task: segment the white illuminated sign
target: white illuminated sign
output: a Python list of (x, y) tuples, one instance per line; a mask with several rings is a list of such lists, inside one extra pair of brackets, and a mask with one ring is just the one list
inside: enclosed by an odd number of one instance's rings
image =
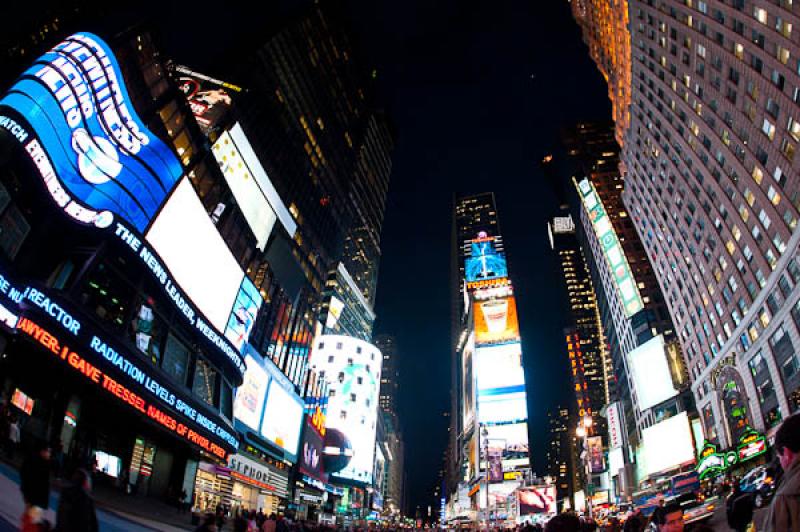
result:
[(644, 411), (677, 395), (678, 391), (674, 387), (667, 361), (663, 336), (658, 335), (627, 354), (628, 363), (636, 392), (640, 411)]
[(679, 414), (642, 430), (646, 471), (648, 475), (669, 470), (686, 463), (691, 462), (695, 459), (694, 449), (689, 421), (685, 411)]

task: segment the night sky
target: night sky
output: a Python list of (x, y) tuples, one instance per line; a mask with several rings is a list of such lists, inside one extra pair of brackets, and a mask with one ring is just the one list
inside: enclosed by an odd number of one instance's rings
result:
[[(451, 205), (452, 193), (494, 191), (517, 299), (528, 380), (533, 465), (543, 471), (547, 409), (572, 402), (562, 330), (566, 324), (565, 293), (546, 235), (546, 219), (557, 212), (556, 202), (539, 168), (539, 161), (557, 146), (560, 128), (580, 121), (611, 119), (605, 84), (589, 57), (566, 0), (483, 2), (458, 0), (399, 2), (345, 0), (355, 37), (357, 60), (378, 72), (379, 99), (386, 107), (397, 137), (382, 243), (383, 254), (378, 291), (376, 332), (395, 334), (399, 342), (401, 379), (399, 414), (405, 431), (408, 510), (436, 504), (432, 498), (447, 438), (449, 399), (450, 294), (449, 289)], [(261, 4), (257, 13), (244, 3), (208, 4), (146, 1), (127, 2), (124, 17), (151, 15), (166, 55), (210, 75), (223, 76), (236, 64), (238, 55), (286, 13), (307, 2), (281, 1)], [(40, 3), (24, 2), (14, 8), (30, 14)]]

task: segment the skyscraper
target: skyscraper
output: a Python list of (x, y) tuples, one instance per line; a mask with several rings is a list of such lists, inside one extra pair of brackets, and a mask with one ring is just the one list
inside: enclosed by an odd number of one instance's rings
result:
[(570, 455), (572, 451), (572, 433), (574, 424), (569, 413), (569, 409), (562, 406), (558, 406), (553, 410), (547, 412), (548, 423), (548, 443), (546, 455), (546, 474), (552, 478), (556, 488), (557, 498), (560, 502), (565, 498), (571, 498), (576, 489), (581, 489), (573, 485), (572, 470), (572, 461)]
[(397, 395), (399, 388), (399, 366), (397, 341), (394, 336), (386, 334), (375, 335), (374, 343), (383, 354), (383, 368), (381, 378), (379, 405), (381, 409), (395, 416), (397, 415)]
[[(459, 517), (481, 509), (506, 507), (509, 497), (530, 467), (527, 418), (527, 400), (516, 302), (506, 260), (493, 193), (457, 197), (453, 212), (452, 274), (454, 351), (453, 356), (453, 400), (450, 414), (452, 418), (448, 460), (447, 491)], [(480, 482), (480, 489), (468, 489)]]
[(635, 0), (629, 4), (631, 19), (631, 120), (621, 157), (627, 170), (623, 198), (653, 266), (677, 330), (707, 438), (724, 446), (736, 445), (749, 426), (767, 433), (800, 406), (800, 381), (795, 347), (799, 341), (793, 310), (800, 293), (793, 288), (800, 278), (797, 260), (798, 179), (795, 152), (800, 133), (796, 109), (800, 96), (800, 80), (794, 62), (800, 48), (792, 39), (794, 13), (790, 1), (762, 5), (737, 2), (704, 1), (691, 6), (674, 0), (655, 5)]

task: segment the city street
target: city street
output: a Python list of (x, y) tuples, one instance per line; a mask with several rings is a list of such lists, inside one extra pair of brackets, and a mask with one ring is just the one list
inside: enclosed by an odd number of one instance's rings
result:
[[(0, 465), (0, 506), (0, 532), (19, 530), (20, 517), (24, 508), (24, 503), (19, 488), (19, 474), (13, 469), (4, 463)], [(177, 531), (182, 529), (168, 526), (152, 521), (133, 516), (124, 516), (116, 512), (112, 512), (98, 508), (97, 513), (99, 527), (103, 532), (150, 531), (154, 530), (165, 531)], [(55, 525), (55, 510), (58, 506), (59, 492), (52, 491), (50, 498), (50, 507), (47, 513), (47, 519)]]

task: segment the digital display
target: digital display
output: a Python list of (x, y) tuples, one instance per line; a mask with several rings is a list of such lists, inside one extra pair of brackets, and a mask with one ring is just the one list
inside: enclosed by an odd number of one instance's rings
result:
[(513, 296), (508, 298), (496, 299), (485, 301), (477, 301), (473, 303), (474, 315), (475, 341), (478, 346), (516, 341), (520, 338), (515, 299)]
[(134, 110), (116, 58), (104, 41), (89, 33), (75, 33), (39, 58), (17, 81), (0, 101), (0, 112), (12, 109), (20, 120), (30, 125), (36, 138), (22, 132), (16, 136), (39, 168), (53, 198), (64, 211), (76, 221), (108, 228), (116, 215), (128, 221), (140, 232), (144, 231), (182, 175), (181, 163), (169, 147), (147, 129)]
[(527, 419), (527, 404), (525, 392), (509, 393), (498, 393), (494, 391), (479, 391), (478, 402), (478, 420), (480, 424), (491, 423), (501, 423), (523, 421)]
[(305, 426), (299, 458), (299, 469), (301, 473), (322, 482), (327, 482), (328, 480), (324, 470), (323, 457), (324, 441), (323, 437), (314, 425), (311, 416), (306, 416)]
[(95, 451), (95, 458), (97, 465), (97, 471), (114, 478), (118, 478), (121, 468), (121, 462), (120, 458), (102, 451)]
[(303, 419), (303, 401), (294, 391), (289, 391), (277, 379), (272, 379), (269, 386), (261, 429), (262, 436), (282, 448), (292, 461), (296, 461)]
[(468, 283), (507, 277), (508, 275), (506, 260), (503, 254), (498, 253), (495, 248), (493, 238), (481, 239), (473, 240), (471, 244), (471, 256), (465, 260), (465, 278)]
[(658, 335), (628, 353), (628, 365), (633, 378), (634, 386), (637, 395), (639, 410), (644, 411), (675, 396), (679, 393), (674, 386), (668, 365), (663, 336)]
[(683, 412), (642, 430), (646, 473), (650, 475), (675, 468), (683, 464), (694, 461), (695, 457), (690, 425), (686, 412)]
[(249, 335), (256, 321), (257, 315), (263, 301), (263, 299), (256, 287), (249, 278), (244, 277), (234, 303), (225, 331), (225, 335), (235, 347), (242, 351), (249, 338)]
[(179, 65), (174, 68), (181, 75), (178, 79), (178, 87), (184, 94), (189, 103), (192, 112), (198, 124), (203, 131), (207, 135), (219, 125), (230, 108), (232, 103), (230, 92), (242, 92), (240, 87), (196, 73), (185, 67)]
[(183, 179), (177, 187), (146, 234), (146, 239), (158, 253), (180, 285), (217, 330), (224, 331), (244, 277), (244, 273), (214, 225), (188, 179)]
[(593, 185), (588, 179), (584, 179), (577, 185), (585, 209), (605, 257), (608, 266), (620, 297), (627, 317), (631, 317), (644, 308), (644, 304), (620, 242), (603, 205)]
[(491, 346), (480, 346), (475, 349), (474, 360), (474, 368), (477, 384), (478, 410), (478, 419), (480, 423), (503, 423), (519, 421), (527, 419), (527, 409), (525, 379), (521, 359), (521, 345), (518, 341), (513, 343)]
[(14, 390), (11, 400), (11, 403), (19, 409), (28, 415), (31, 415), (35, 402), (35, 401), (19, 389), (18, 388)]
[(470, 427), (474, 421), (476, 397), (476, 388), (474, 368), (474, 336), (470, 335), (461, 353), (463, 369), (462, 373), (463, 383), (463, 423), (464, 427)]
[(213, 145), (212, 150), (235, 199), (257, 240), (257, 247), (263, 251), (277, 219), (275, 212), (260, 187), (254, 176), (252, 171), (244, 160), (230, 134), (226, 130)]
[(593, 436), (586, 439), (589, 458), (588, 459), (590, 467), (592, 473), (602, 473), (605, 469), (605, 460), (603, 451), (602, 438), (601, 436)]
[(541, 486), (537, 487), (531, 486), (521, 488), (517, 491), (519, 514), (521, 516), (535, 514), (557, 514), (557, 509), (556, 489), (555, 486)]
[(233, 412), (235, 418), (243, 423), (256, 432), (260, 426), (266, 392), (269, 381), (268, 375), (261, 365), (250, 354), (245, 357), (246, 370), (243, 384), (236, 389)]
[(607, 409), (607, 420), (609, 439), (609, 448), (614, 449), (622, 447), (623, 443), (622, 434), (622, 428), (620, 416), (620, 409), (621, 405), (618, 401), (609, 405)]
[(327, 430), (334, 429), (341, 432), (351, 445), (353, 455), (346, 467), (335, 473), (331, 473), (331, 477), (367, 484), (372, 484), (382, 355), (376, 347), (359, 339), (336, 335), (326, 335), (318, 338), (319, 343), (315, 353), (316, 367), (330, 379), (330, 395), (326, 425)]
[(504, 472), (513, 469), (529, 465), (529, 447), (527, 427), (527, 423), (522, 423), (517, 423), (498, 425), (489, 425), (485, 427), (488, 433), (487, 437), (491, 445), (493, 444), (499, 448)]

